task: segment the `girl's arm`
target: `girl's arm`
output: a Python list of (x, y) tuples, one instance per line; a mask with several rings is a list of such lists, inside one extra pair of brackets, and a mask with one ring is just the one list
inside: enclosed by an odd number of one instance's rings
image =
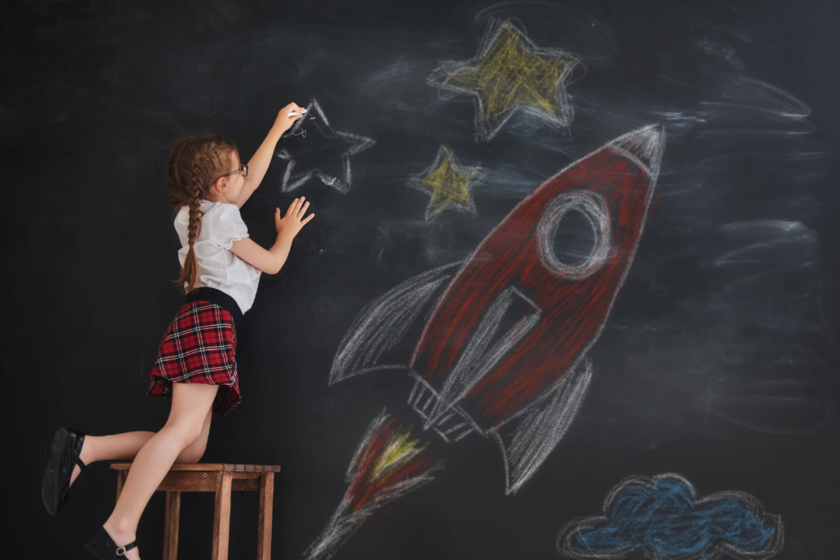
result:
[(304, 203), (304, 196), (293, 201), (285, 217), (281, 219), (280, 210), (276, 208), (275, 217), (275, 222), (277, 237), (273, 246), (268, 251), (247, 237), (232, 243), (231, 251), (239, 257), (256, 268), (267, 274), (276, 274), (284, 265), (289, 253), (293, 239), (306, 223), (314, 218), (314, 213), (303, 219), (309, 205), (308, 201)]
[[(245, 179), (240, 196), (236, 204), (240, 209), (259, 186), (267, 171), (273, 157), (276, 145), (280, 138), (296, 121), (302, 117), (301, 109), (296, 103), (292, 103), (280, 110), (274, 124), (263, 142), (248, 163), (248, 175)], [(295, 116), (289, 117), (288, 112), (298, 112)]]
[(247, 237), (232, 243), (231, 251), (243, 260), (263, 272), (272, 275), (277, 273), (282, 267), (288, 255), (292, 242), (292, 237), (279, 235), (271, 249), (267, 250), (262, 247), (248, 237)]

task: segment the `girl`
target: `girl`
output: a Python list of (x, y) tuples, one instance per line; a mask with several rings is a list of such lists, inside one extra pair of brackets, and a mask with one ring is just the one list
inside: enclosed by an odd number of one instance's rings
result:
[(158, 432), (133, 432), (94, 438), (62, 427), (56, 432), (42, 482), (42, 496), (48, 512), (54, 516), (69, 497), (69, 488), (87, 463), (133, 458), (133, 464), (112, 515), (84, 546), (100, 560), (123, 558), (140, 560), (135, 541), (136, 528), (146, 504), (174, 462), (197, 462), (203, 455), (209, 432), (212, 410), (223, 416), (240, 402), (235, 356), (237, 324), (253, 304), (261, 272), (276, 274), (286, 261), (294, 237), (315, 215), (304, 216), (310, 203), (295, 198), (284, 217), (275, 209), (276, 243), (267, 251), (252, 241), (238, 211), (260, 184), (271, 161), (278, 140), (304, 112), (295, 102), (282, 109), (264, 142), (248, 164), (242, 166), (236, 146), (227, 139), (213, 135), (189, 137), (178, 142), (170, 153), (167, 170), (170, 197), (177, 210), (174, 223), (182, 245), (178, 255), (183, 270), (177, 282), (185, 288), (186, 301), (166, 330), (151, 375), (149, 393), (172, 399), (171, 411), (165, 426)]

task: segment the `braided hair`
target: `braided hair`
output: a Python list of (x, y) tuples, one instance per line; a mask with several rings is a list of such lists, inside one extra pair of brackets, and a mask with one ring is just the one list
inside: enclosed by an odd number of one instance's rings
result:
[(202, 213), (200, 209), (200, 200), (207, 197), (213, 181), (226, 172), (226, 166), (232, 154), (238, 152), (234, 143), (226, 138), (215, 135), (199, 135), (185, 138), (177, 142), (170, 154), (167, 165), (167, 180), (170, 199), (175, 207), (176, 212), (184, 206), (189, 206), (188, 238), (189, 250), (183, 265), (180, 276), (175, 282), (187, 292), (195, 288), (199, 278), (199, 267), (193, 246), (200, 233)]

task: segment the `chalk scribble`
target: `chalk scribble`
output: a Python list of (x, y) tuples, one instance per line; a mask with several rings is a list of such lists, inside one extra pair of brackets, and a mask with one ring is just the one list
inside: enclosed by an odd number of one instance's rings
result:
[[(342, 193), (347, 193), (351, 186), (352, 175), (351, 173), (350, 156), (355, 155), (373, 146), (376, 142), (371, 138), (339, 131), (333, 129), (317, 101), (313, 98), (306, 107), (306, 117), (297, 120), (288, 133), (290, 137), (301, 136), (305, 138), (304, 124), (309, 124), (317, 130), (322, 138), (329, 139), (335, 139), (351, 145), (340, 156), (340, 162), (341, 170), (340, 174), (330, 174), (317, 167), (312, 167), (303, 170), (297, 169), (297, 161), (294, 154), (290, 153), (285, 147), (277, 151), (277, 157), (288, 162), (282, 180), (282, 192), (288, 192), (294, 190), (307, 182), (315, 176), (323, 183), (334, 188)], [(306, 150), (301, 146), (300, 151)]]
[(767, 560), (783, 549), (784, 542), (783, 525), (779, 516), (766, 513), (758, 500), (747, 492), (730, 491), (717, 493), (698, 500), (695, 490), (688, 480), (676, 474), (663, 474), (652, 478), (636, 476), (626, 478), (610, 491), (604, 503), (602, 516), (581, 518), (566, 525), (557, 535), (557, 549), (562, 555), (580, 560), (621, 559), (638, 550), (653, 560), (712, 560), (725, 555), (744, 560)]
[[(445, 442), (457, 441), (474, 432), (498, 442), (506, 469), (506, 494), (516, 493), (537, 471), (568, 430), (583, 402), (594, 371), (587, 354), (601, 333), (616, 296), (633, 261), (645, 222), (664, 150), (664, 131), (659, 125), (650, 125), (621, 136), (554, 175), (512, 210), (466, 261), (437, 268), (402, 283), (367, 306), (351, 325), (336, 354), (330, 376), (330, 384), (377, 369), (405, 369), (415, 382), (408, 402), (423, 420), (423, 430), (433, 430)], [(586, 255), (570, 258), (555, 236), (574, 212), (579, 215), (594, 239)], [(425, 325), (412, 357), (401, 364), (382, 364), (379, 359), (402, 340), (421, 316), (425, 316)]]
[(346, 478), (349, 486), (339, 506), (328, 524), (316, 540), (304, 553), (309, 559), (330, 558), (348, 538), (372, 515), (382, 507), (433, 480), (432, 472), (442, 467), (443, 462), (435, 462), (431, 453), (422, 453), (428, 447), (411, 438), (411, 427), (405, 428), (399, 426), (397, 418), (391, 418), (383, 411), (370, 425), (351, 462)]
[(424, 217), (430, 222), (442, 212), (449, 208), (468, 213), (476, 213), (472, 192), (474, 188), (480, 185), (486, 175), (480, 166), (461, 166), (451, 149), (441, 145), (433, 163), (422, 173), (411, 177), (408, 183), (409, 187), (428, 193), (431, 197)]
[(477, 56), (465, 61), (445, 61), (427, 79), (428, 84), (439, 89), (469, 95), (474, 98), (476, 110), (475, 122), (477, 139), (490, 141), (515, 112), (521, 111), (537, 118), (558, 130), (568, 129), (573, 119), (574, 112), (565, 87), (574, 68), (581, 64), (578, 58), (559, 49), (539, 48), (530, 40), (522, 26), (515, 19), (493, 20), (489, 23)]

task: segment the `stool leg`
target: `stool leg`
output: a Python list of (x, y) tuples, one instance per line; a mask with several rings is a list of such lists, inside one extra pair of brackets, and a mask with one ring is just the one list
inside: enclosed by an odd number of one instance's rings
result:
[(165, 520), (164, 535), (164, 545), (163, 560), (177, 560), (177, 554), (179, 534), (180, 500), (181, 492), (177, 491), (166, 491), (166, 498)]
[(266, 472), (261, 474), (260, 481), (259, 516), (258, 525), (258, 560), (270, 560), (271, 554), (272, 527), (273, 519), (274, 472)]
[(125, 471), (118, 471), (116, 499), (118, 500), (123, 488), (124, 484), (126, 478)]
[(232, 482), (232, 473), (226, 472), (219, 472), (217, 476), (215, 508), (212, 560), (227, 560), (228, 556), (230, 513)]

